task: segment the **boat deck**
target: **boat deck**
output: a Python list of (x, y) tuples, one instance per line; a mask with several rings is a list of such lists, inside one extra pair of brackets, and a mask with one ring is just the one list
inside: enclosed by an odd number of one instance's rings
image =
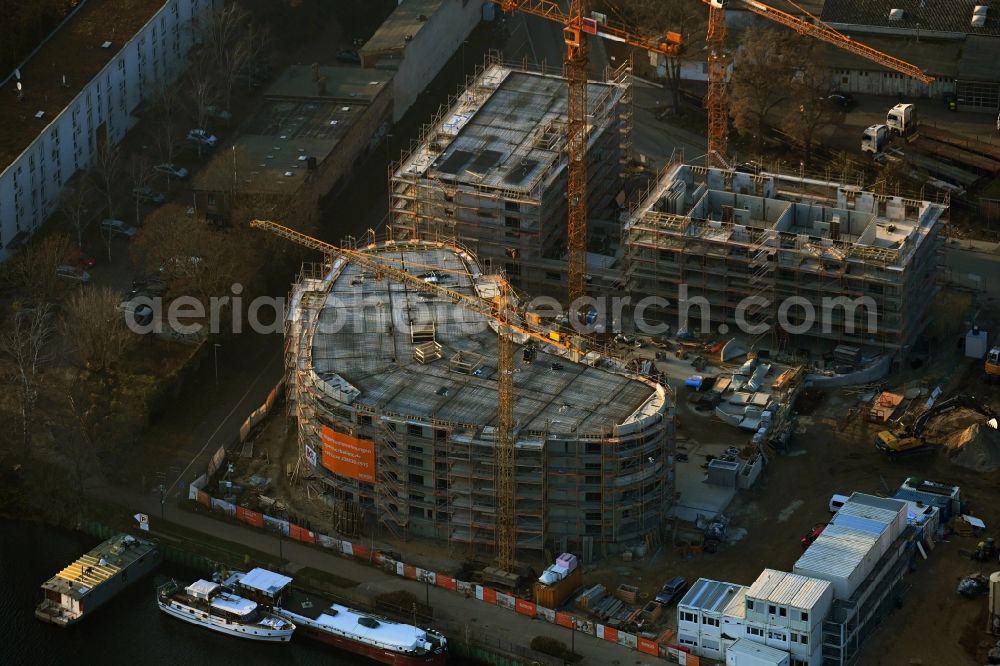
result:
[(332, 601), (323, 597), (294, 588), (292, 588), (287, 595), (283, 605), (285, 609), (313, 620), (318, 620), (321, 615), (333, 605)]

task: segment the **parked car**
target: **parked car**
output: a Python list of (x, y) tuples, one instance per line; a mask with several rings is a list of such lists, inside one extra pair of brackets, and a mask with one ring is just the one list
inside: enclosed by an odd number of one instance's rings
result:
[(127, 321), (131, 320), (141, 326), (149, 325), (153, 320), (154, 313), (153, 309), (149, 304), (143, 303), (137, 303), (131, 299), (119, 304), (118, 309), (125, 317)]
[(361, 64), (361, 58), (357, 50), (340, 50), (336, 56), (336, 60), (343, 63), (356, 64)]
[(82, 252), (80, 249), (75, 248), (66, 254), (65, 263), (69, 265), (77, 266), (83, 269), (89, 269), (94, 267), (97, 263), (96, 259)]
[(220, 120), (227, 122), (232, 119), (232, 114), (228, 111), (215, 106), (209, 106), (205, 108), (205, 113), (207, 117)]
[(129, 239), (133, 238), (138, 232), (136, 228), (127, 224), (120, 220), (110, 219), (106, 219), (101, 222), (101, 228), (110, 235), (121, 235)]
[(158, 206), (163, 204), (165, 202), (166, 198), (164, 194), (156, 191), (146, 185), (142, 187), (133, 188), (133, 194), (140, 202), (148, 202)]
[(848, 110), (857, 105), (856, 99), (848, 93), (832, 93), (827, 97), (827, 101), (831, 104), (842, 109)]
[(815, 542), (817, 538), (821, 535), (828, 523), (817, 523), (799, 540), (803, 548), (807, 548)]
[(680, 576), (675, 576), (667, 581), (656, 595), (654, 600), (659, 604), (663, 606), (670, 606), (680, 601), (688, 587), (688, 583), (684, 577)]
[(213, 148), (217, 143), (217, 137), (202, 129), (191, 129), (187, 134), (187, 141), (206, 147)]
[(153, 168), (156, 172), (164, 174), (171, 178), (182, 180), (186, 179), (189, 175), (188, 169), (169, 163), (165, 163), (163, 164), (157, 165)]
[(61, 265), (56, 268), (56, 275), (61, 278), (78, 282), (85, 283), (89, 282), (91, 278), (90, 274), (86, 271), (76, 266), (68, 265)]

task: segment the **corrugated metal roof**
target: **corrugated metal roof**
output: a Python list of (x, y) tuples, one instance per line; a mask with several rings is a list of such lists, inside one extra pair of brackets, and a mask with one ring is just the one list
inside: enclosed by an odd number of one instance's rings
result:
[(877, 542), (877, 535), (851, 528), (835, 525), (829, 525), (820, 536), (805, 552), (794, 565), (794, 569), (803, 569), (811, 572), (827, 574), (841, 578), (847, 578), (861, 563)]
[(769, 569), (765, 569), (747, 591), (745, 596), (777, 604), (803, 609), (812, 609), (831, 585), (827, 581), (791, 573)]
[(849, 503), (860, 505), (886, 510), (896, 514), (905, 509), (905, 503), (897, 499), (879, 497), (867, 494), (854, 492), (849, 499)]
[(745, 592), (745, 587), (739, 584), (717, 581), (709, 579), (701, 578), (695, 582), (684, 596), (678, 605), (701, 610), (702, 612), (722, 613), (733, 604), (735, 598), (739, 598), (741, 607)]

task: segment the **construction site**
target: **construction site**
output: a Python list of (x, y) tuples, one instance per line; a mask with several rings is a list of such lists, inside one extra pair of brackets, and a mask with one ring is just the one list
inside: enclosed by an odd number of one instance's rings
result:
[[(825, 343), (828, 349), (840, 344), (867, 345), (886, 351), (910, 345), (923, 327), (927, 305), (936, 288), (936, 277), (943, 263), (942, 227), (945, 205), (867, 192), (855, 186), (771, 173), (752, 174), (688, 165), (673, 165), (664, 172), (624, 225), (625, 281), (633, 298), (656, 294), (672, 301), (665, 314), (670, 323), (678, 321), (682, 300), (703, 299), (710, 307), (701, 309), (702, 322), (735, 330), (752, 326), (775, 335), (778, 351)], [(828, 298), (865, 299), (864, 304), (829, 307)], [(797, 298), (796, 309), (779, 317), (782, 304)], [(806, 321), (804, 314), (812, 310), (814, 321)]]
[[(567, 233), (567, 79), (490, 59), (466, 87), (425, 126), (414, 148), (391, 168), (392, 226), (396, 236), (423, 240), (454, 239), (474, 251), (486, 270), (502, 270), (515, 286), (533, 292), (566, 289)], [(631, 110), (630, 75), (627, 65), (607, 73), (606, 80), (587, 83), (587, 171), (588, 269), (612, 266), (619, 245), (620, 225), (615, 222), (623, 196), (622, 164), (630, 153)]]
[[(370, 245), (362, 253), (374, 257), (369, 265), (344, 259), (305, 271), (294, 287), (286, 337), (287, 397), (297, 421), (301, 459), (312, 481), (322, 483), (332, 504), (348, 503), (358, 508), (371, 529), (376, 522), (395, 537), (425, 536), (469, 552), (497, 550), (501, 471), (497, 457), (504, 372), (511, 379), (513, 516), (517, 551), (540, 553), (545, 547), (580, 552), (586, 560), (609, 555), (659, 532), (673, 503), (673, 397), (663, 385), (625, 369), (622, 363), (581, 347), (552, 330), (521, 328), (511, 341), (511, 357), (499, 358), (498, 322), (489, 316), (489, 300), (500, 298), (503, 283), (481, 271), (472, 253), (452, 244), (414, 241)], [(465, 307), (470, 301), (481, 301), (484, 308)], [(400, 272), (410, 272), (412, 280), (399, 280)]]

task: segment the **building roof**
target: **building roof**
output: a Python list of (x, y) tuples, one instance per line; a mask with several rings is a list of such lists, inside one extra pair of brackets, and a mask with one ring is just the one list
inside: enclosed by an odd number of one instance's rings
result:
[[(983, 0), (826, 0), (820, 18), (825, 22), (837, 26), (851, 25), (877, 27), (889, 30), (931, 32), (1000, 36), (1000, 7), (994, 6), (989, 9), (984, 27), (976, 28), (971, 25), (974, 7), (989, 4)], [(890, 11), (897, 9), (903, 10), (902, 20), (890, 20)]]
[(738, 609), (739, 616), (743, 616), (745, 611), (743, 604), (746, 592), (746, 587), (742, 585), (703, 578), (699, 578), (686, 593), (678, 605), (698, 609), (703, 612), (721, 614), (728, 614), (727, 609)]
[(746, 591), (747, 597), (785, 606), (806, 610), (814, 608), (831, 587), (828, 581), (771, 569), (765, 569), (756, 580)]
[(735, 642), (726, 649), (727, 654), (731, 654), (749, 657), (755, 657), (758, 659), (753, 663), (762, 665), (764, 664), (773, 665), (787, 664), (789, 659), (789, 654), (776, 648), (765, 645), (745, 638), (741, 638)]
[[(0, 171), (9, 166), (62, 111), (164, 4), (166, 0), (90, 0), (82, 4), (75, 14), (59, 27), (29, 60), (20, 69), (23, 99), (17, 103), (16, 79), (12, 76), (0, 89), (0, 128)], [(38, 120), (34, 114), (43, 110), (44, 116)], [(106, 41), (111, 43), (110, 48), (101, 48)], [(65, 74), (66, 86), (61, 83)]]
[(193, 188), (202, 191), (225, 191), (235, 189), (247, 193), (291, 194), (305, 183), (309, 156), (320, 163), (327, 158), (392, 77), (391, 73), (354, 67), (320, 67), (316, 70), (307, 66), (291, 66), (265, 92), (265, 100), (241, 128), (232, 150), (219, 150), (194, 177)]
[[(566, 164), (567, 82), (562, 77), (519, 71), (493, 64), (455, 103), (430, 135), (432, 139), (418, 148), (402, 165), (399, 175), (415, 175), (451, 183), (521, 192), (533, 192), (538, 182), (550, 183)], [(613, 84), (590, 82), (588, 89), (588, 109), (591, 117), (614, 113), (615, 105), (621, 94), (620, 88)], [(590, 142), (595, 139), (601, 128), (600, 121), (591, 119)]]
[(400, 54), (405, 48), (408, 38), (414, 38), (426, 22), (429, 17), (435, 13), (445, 0), (402, 0), (360, 50), (361, 57), (370, 56)]
[[(355, 263), (338, 262), (312, 339), (311, 358), (317, 376), (358, 406), (404, 418), (443, 422), (474, 437), (486, 436), (495, 428), (497, 397), (497, 336), (483, 315), (450, 301), (371, 274)], [(516, 354), (514, 417), (521, 434), (519, 445), (541, 444), (543, 435), (529, 436), (527, 432), (608, 435), (616, 425), (660, 413), (669, 406), (662, 387), (619, 370), (599, 356), (593, 365), (572, 362), (550, 346), (544, 346), (533, 362), (525, 362), (519, 350)], [(416, 275), (437, 275), (440, 285), (470, 295), (478, 295), (477, 287), (494, 283), (480, 276), (473, 257), (446, 246), (423, 243), (406, 245), (405, 249), (379, 248), (380, 261), (404, 267)], [(411, 328), (434, 324), (434, 339), (442, 346), (440, 359), (423, 365), (414, 358), (416, 347), (411, 338)], [(474, 370), (472, 374), (451, 369), (451, 362), (459, 352)], [(293, 317), (298, 304), (292, 301)]]
[(278, 593), (292, 583), (292, 578), (264, 569), (258, 567), (253, 569), (240, 577), (239, 582), (241, 586), (260, 591), (272, 596)]
[(812, 574), (822, 574), (847, 580), (853, 572), (860, 567), (869, 553), (875, 546), (878, 540), (878, 535), (868, 531), (837, 525), (828, 525), (814, 543), (810, 545), (795, 564), (793, 569), (807, 571)]
[(102, 543), (59, 572), (43, 585), (43, 589), (51, 590), (75, 599), (82, 599), (93, 590), (141, 558), (156, 550), (155, 545), (148, 541), (120, 533)]

